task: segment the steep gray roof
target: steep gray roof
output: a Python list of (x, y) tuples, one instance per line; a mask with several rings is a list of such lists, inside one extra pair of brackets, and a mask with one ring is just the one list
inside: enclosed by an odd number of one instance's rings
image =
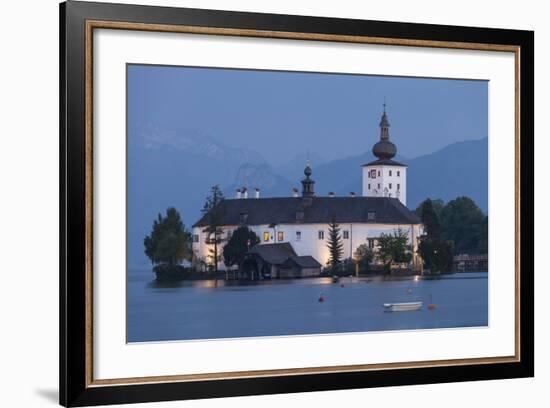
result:
[[(223, 213), (224, 225), (234, 225), (291, 224), (295, 223), (300, 224), (314, 223), (327, 224), (331, 222), (334, 216), (336, 223), (374, 223), (397, 224), (418, 224), (422, 221), (396, 198), (382, 197), (315, 197), (311, 198), (293, 197), (283, 197), (281, 198), (269, 198), (227, 199), (221, 202), (217, 208)], [(208, 225), (208, 214), (206, 214), (194, 225), (199, 227)]]
[(362, 165), (362, 167), (374, 165), (390, 165), (395, 166), (408, 167), (407, 165), (403, 164), (391, 159), (378, 159), (376, 160)]
[(259, 244), (255, 246), (248, 251), (249, 254), (256, 254), (262, 258), (266, 262), (272, 264), (277, 265), (281, 264), (291, 257), (296, 257), (296, 254), (290, 243), (274, 243), (272, 244)]
[(293, 256), (289, 258), (283, 263), (283, 266), (289, 266), (293, 263), (302, 268), (317, 268), (322, 266), (316, 259), (311, 256)]

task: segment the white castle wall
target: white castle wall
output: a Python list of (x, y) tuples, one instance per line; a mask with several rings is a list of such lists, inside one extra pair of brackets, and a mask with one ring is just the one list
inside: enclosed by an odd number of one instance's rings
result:
[[(281, 224), (271, 228), (267, 225), (249, 226), (249, 228), (257, 234), (260, 239), (260, 244), (289, 242), (299, 256), (311, 255), (323, 265), (327, 264), (329, 257), (327, 245), (328, 239), (328, 224)], [(418, 238), (422, 233), (421, 224), (410, 225), (353, 223), (355, 224), (340, 224), (342, 241), (344, 246), (343, 251), (343, 259), (352, 258), (355, 251), (359, 245), (368, 243), (367, 238), (377, 238), (383, 233), (392, 233), (399, 228), (408, 233), (409, 237), (409, 244), (412, 244), (413, 254), (415, 254), (418, 246)], [(194, 235), (198, 235), (198, 242), (193, 242), (193, 251), (196, 260), (207, 260), (210, 255), (210, 251), (213, 246), (205, 244), (206, 235), (201, 228), (196, 227), (192, 229)], [(235, 230), (238, 226), (229, 226), (224, 228), (224, 238), (228, 237), (226, 232)], [(222, 259), (218, 265), (218, 270), (226, 270)], [(283, 240), (278, 242), (278, 232), (283, 232)], [(221, 257), (223, 251), (224, 241), (218, 248)], [(264, 242), (264, 232), (269, 233), (269, 240)], [(319, 239), (319, 231), (324, 231), (324, 239)], [(348, 239), (343, 239), (344, 231), (349, 231)], [(300, 239), (297, 238), (297, 232), (300, 232)]]

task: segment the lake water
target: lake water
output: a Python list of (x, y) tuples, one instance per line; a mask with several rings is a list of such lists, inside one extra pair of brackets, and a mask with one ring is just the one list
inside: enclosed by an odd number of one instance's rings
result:
[[(341, 278), (338, 283), (333, 283), (331, 278), (318, 278), (294, 280), (279, 280), (255, 282), (194, 281), (168, 285), (155, 282), (152, 271), (130, 270), (128, 276), (127, 307), (128, 341), (132, 342), (289, 335), (417, 329), (488, 326), (488, 284), (487, 273), (458, 273), (435, 279), (407, 277), (403, 278)], [(382, 303), (424, 301), (423, 307), (420, 311), (400, 312), (385, 312)], [(427, 310), (429, 302), (436, 305), (435, 310)], [(320, 293), (326, 301), (319, 302)]]

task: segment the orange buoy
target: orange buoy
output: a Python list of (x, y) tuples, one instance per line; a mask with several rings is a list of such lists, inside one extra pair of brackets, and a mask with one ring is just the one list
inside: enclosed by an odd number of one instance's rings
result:
[(437, 306), (433, 303), (432, 294), (430, 294), (430, 302), (427, 307), (430, 311), (434, 310), (436, 307)]

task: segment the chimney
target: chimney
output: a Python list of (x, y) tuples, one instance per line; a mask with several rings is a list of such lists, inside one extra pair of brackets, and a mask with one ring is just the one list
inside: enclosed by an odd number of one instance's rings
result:
[(255, 188), (255, 197), (256, 199), (260, 198), (260, 190), (259, 188)]
[(244, 199), (247, 199), (248, 197), (248, 192), (246, 187), (244, 187), (241, 189), (242, 195), (241, 197)]
[(299, 195), (299, 190), (297, 188), (293, 188), (292, 191), (292, 196), (294, 197), (298, 197)]
[(237, 188), (236, 191), (236, 199), (240, 199), (241, 197), (241, 189)]
[(328, 195), (331, 199), (332, 198), (334, 197), (334, 192), (329, 192)]
[(349, 196), (351, 197), (355, 197), (356, 196), (355, 192), (350, 192)]

